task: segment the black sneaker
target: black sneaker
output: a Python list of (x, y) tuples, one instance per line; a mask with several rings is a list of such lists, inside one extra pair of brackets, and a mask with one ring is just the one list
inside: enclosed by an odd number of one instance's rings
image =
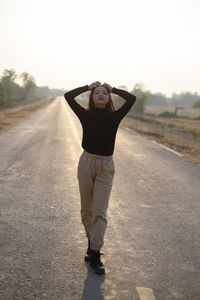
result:
[(90, 239), (88, 239), (88, 246), (85, 257), (85, 261), (88, 262), (89, 262), (91, 258), (91, 254), (90, 243)]
[(101, 255), (102, 255), (104, 254), (99, 252), (101, 251), (97, 250), (91, 250), (90, 248), (90, 265), (97, 274), (105, 274), (105, 270), (102, 262), (101, 261)]

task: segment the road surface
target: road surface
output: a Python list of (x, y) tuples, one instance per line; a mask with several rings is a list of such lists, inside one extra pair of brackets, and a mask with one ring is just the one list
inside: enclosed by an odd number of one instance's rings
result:
[(0, 300), (13, 299), (42, 299), (121, 300), (172, 300), (176, 299), (187, 300), (200, 300), (200, 258), (199, 254), (200, 244), (200, 166), (183, 161), (180, 156), (147, 139), (136, 134), (130, 130), (120, 127), (117, 134), (114, 156), (115, 166), (115, 174), (108, 212), (108, 224), (105, 237), (105, 244), (102, 249), (106, 271), (106, 276), (95, 275), (83, 258), (88, 245), (80, 218), (80, 207), (77, 174), (77, 166), (79, 157), (82, 152), (81, 143), (81, 127), (77, 118), (66, 103), (62, 96), (50, 104), (40, 109), (24, 121), (0, 135), (0, 248)]

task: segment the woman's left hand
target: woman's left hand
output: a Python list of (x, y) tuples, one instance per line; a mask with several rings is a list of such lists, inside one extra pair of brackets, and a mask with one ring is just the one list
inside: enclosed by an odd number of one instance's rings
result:
[(112, 91), (112, 87), (107, 83), (104, 83), (103, 85), (105, 88), (106, 86), (110, 93)]

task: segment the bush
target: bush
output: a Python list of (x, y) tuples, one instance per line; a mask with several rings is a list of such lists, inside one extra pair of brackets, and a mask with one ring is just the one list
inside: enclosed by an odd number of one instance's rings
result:
[(165, 123), (161, 123), (160, 125), (162, 129), (165, 129), (167, 126), (167, 124)]
[(194, 108), (200, 108), (200, 100), (198, 101), (197, 101), (191, 106)]
[(190, 130), (190, 131), (194, 139), (198, 138), (200, 135), (200, 131), (196, 129), (194, 129)]
[(175, 113), (167, 111), (165, 111), (158, 115), (159, 117), (163, 117), (172, 118), (177, 117)]
[(145, 84), (140, 83), (136, 83), (138, 84), (135, 84), (134, 88), (131, 92), (132, 94), (136, 96), (136, 101), (132, 109), (133, 112), (135, 113), (142, 114), (144, 111), (144, 106), (146, 101), (147, 101), (149, 94), (149, 92), (145, 90), (144, 85)]

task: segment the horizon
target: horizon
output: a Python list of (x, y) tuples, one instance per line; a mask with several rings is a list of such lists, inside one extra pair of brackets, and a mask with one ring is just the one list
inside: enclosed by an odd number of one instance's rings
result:
[[(176, 95), (187, 93), (191, 93), (192, 95), (197, 94), (199, 96), (200, 96), (200, 92), (199, 94), (197, 91), (192, 92), (190, 91), (181, 91), (178, 93), (173, 93), (169, 96), (159, 91), (158, 92), (154, 92), (150, 90), (147, 90), (145, 89), (146, 92), (150, 92), (153, 95), (158, 95), (160, 94), (168, 99), (173, 99), (173, 94), (178, 94)], [(72, 89), (68, 89), (56, 87), (51, 87), (47, 85), (38, 85), (37, 83), (37, 79), (33, 76), (35, 83), (38, 88), (47, 87), (50, 89), (56, 89), (61, 91), (61, 90), (65, 91), (69, 91)], [(23, 86), (22, 82), (23, 81), (19, 78), (21, 74), (17, 73), (15, 69), (11, 68), (11, 69), (4, 69), (7, 70), (13, 70), (15, 71), (17, 76), (15, 80), (14, 80), (19, 86)], [(123, 90), (123, 87), (127, 88), (130, 93), (133, 89), (128, 89), (127, 86), (123, 85), (118, 85), (120, 86), (116, 86), (116, 88), (122, 88)], [(32, 76), (33, 75), (27, 72), (28, 74)], [(0, 76), (1, 79), (2, 75), (2, 73)], [(25, 70), (24, 72), (26, 72)]]
[(101, 4), (92, 0), (68, 2), (61, 0), (54, 1), (24, 0), (1, 0), (0, 5), (0, 24), (1, 42), (0, 57), (1, 61), (0, 74), (6, 69), (13, 69), (19, 74), (25, 71), (34, 77), (38, 86), (46, 86), (52, 88), (69, 90), (98, 80), (116, 87), (123, 85), (131, 91), (136, 83), (144, 83), (145, 89), (155, 93), (161, 93), (170, 98), (173, 93), (190, 92), (200, 94), (200, 38), (199, 34), (200, 28), (200, 23), (198, 15), (200, 4), (197, 0), (171, 0), (167, 1), (151, 0), (143, 0), (137, 1), (127, 0), (119, 2), (102, 0)]

